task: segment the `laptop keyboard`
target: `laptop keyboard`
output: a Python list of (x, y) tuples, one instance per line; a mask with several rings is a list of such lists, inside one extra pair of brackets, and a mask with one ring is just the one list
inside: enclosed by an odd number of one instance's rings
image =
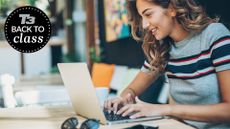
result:
[(121, 120), (130, 119), (129, 116), (126, 116), (124, 117), (121, 115), (114, 114), (114, 113), (112, 110), (109, 114), (108, 110), (103, 109), (105, 110), (103, 110), (105, 116), (108, 121), (116, 121)]

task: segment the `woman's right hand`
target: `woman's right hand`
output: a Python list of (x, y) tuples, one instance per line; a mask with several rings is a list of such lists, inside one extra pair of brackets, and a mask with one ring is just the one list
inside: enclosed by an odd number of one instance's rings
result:
[(134, 97), (132, 97), (131, 93), (126, 93), (128, 94), (122, 97), (116, 97), (112, 99), (106, 100), (104, 104), (104, 108), (110, 111), (113, 111), (115, 113), (122, 107), (127, 104), (135, 103), (134, 102)]

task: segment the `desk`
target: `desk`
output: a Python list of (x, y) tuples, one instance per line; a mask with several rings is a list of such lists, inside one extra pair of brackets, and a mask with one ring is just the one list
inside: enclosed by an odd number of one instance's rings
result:
[[(50, 108), (44, 107), (25, 107), (13, 109), (0, 109), (0, 128), (3, 129), (60, 129), (60, 127), (63, 121), (68, 118), (72, 116), (76, 116), (73, 110), (70, 106), (60, 106), (58, 107), (48, 107)], [(195, 129), (191, 127), (181, 123), (173, 119), (163, 119), (161, 120), (152, 121), (144, 122), (140, 122), (140, 123), (148, 125), (155, 125), (161, 127), (158, 129)], [(100, 129), (118, 129), (128, 127), (139, 123), (130, 123), (128, 124), (107, 125), (100, 125)], [(81, 122), (85, 120), (83, 117), (77, 116), (77, 117), (80, 123)]]

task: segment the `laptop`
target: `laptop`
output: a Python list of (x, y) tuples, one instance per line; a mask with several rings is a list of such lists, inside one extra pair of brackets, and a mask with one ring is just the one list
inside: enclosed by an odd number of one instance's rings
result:
[(162, 119), (164, 117), (160, 116), (147, 117), (135, 119), (129, 119), (129, 117), (123, 117), (120, 115), (113, 114), (113, 112), (109, 113), (109, 112), (104, 110), (101, 106), (91, 79), (91, 77), (86, 63), (58, 63), (58, 68), (60, 72), (62, 79), (70, 97), (71, 102), (74, 109), (75, 113), (81, 116), (88, 118), (92, 118), (100, 120), (100, 123), (105, 124), (113, 124), (124, 123), (142, 121), (158, 119)]

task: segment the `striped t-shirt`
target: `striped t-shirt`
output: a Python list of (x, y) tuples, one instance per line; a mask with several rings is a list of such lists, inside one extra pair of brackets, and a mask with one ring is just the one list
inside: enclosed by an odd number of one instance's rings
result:
[[(185, 39), (172, 45), (170, 52), (170, 59), (166, 67), (166, 74), (169, 80), (170, 90), (170, 94), (176, 103), (181, 104), (203, 105), (208, 104), (216, 104), (221, 102), (221, 96), (219, 88), (218, 81), (216, 73), (222, 71), (230, 69), (230, 33), (228, 29), (224, 25), (220, 23), (213, 23), (206, 27), (200, 34), (192, 34)], [(230, 129), (230, 124), (217, 124), (200, 122), (190, 121), (185, 121), (201, 129)], [(141, 70), (144, 72), (150, 72), (151, 67), (146, 60)]]

